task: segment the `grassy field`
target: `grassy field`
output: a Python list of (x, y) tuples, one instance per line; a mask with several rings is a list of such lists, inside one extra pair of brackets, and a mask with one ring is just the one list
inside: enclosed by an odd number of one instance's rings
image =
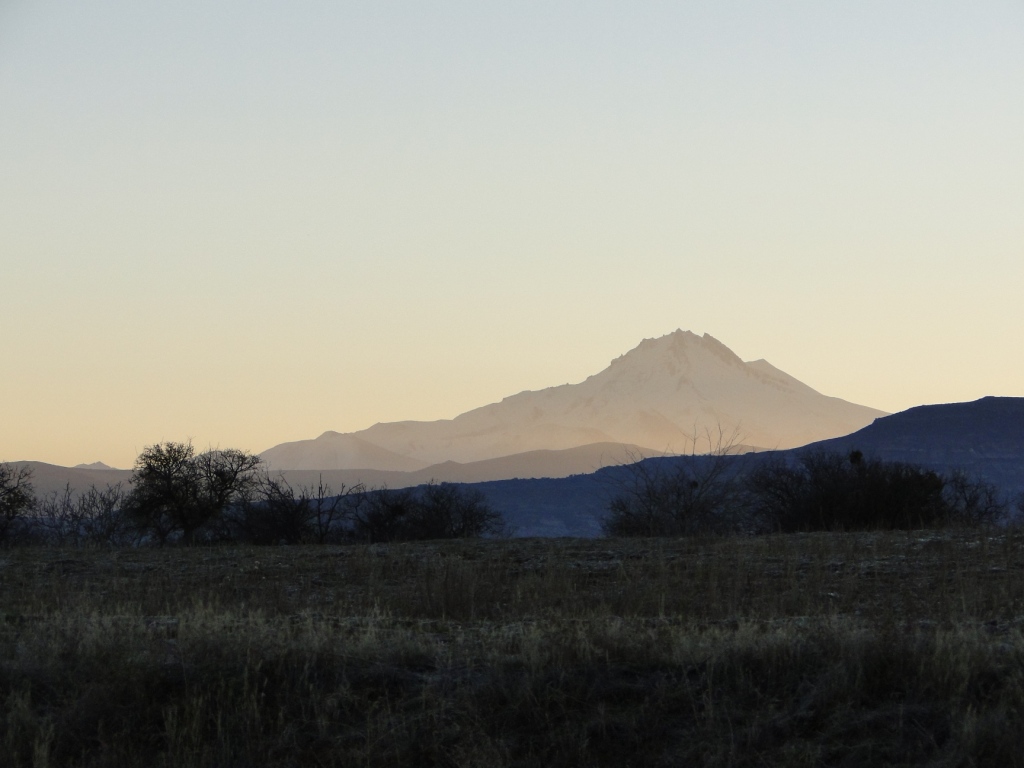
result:
[(789, 765), (1024, 765), (1024, 535), (1014, 533), (913, 532), (803, 535), (674, 540), (514, 540), (336, 547), (91, 550), (13, 549), (0, 554), (0, 766), (166, 766), (449, 765), (454, 766)]

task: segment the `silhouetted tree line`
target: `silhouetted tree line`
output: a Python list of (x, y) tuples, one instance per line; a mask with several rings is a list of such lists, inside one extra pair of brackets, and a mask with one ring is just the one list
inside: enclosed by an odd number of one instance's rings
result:
[(497, 536), (506, 533), (502, 516), (490, 507), (481, 493), (454, 485), (433, 483), (415, 490), (368, 489), (360, 485), (333, 490), (321, 482), (314, 488), (294, 488), (282, 477), (273, 477), (262, 467), (260, 457), (236, 449), (212, 450), (197, 454), (190, 443), (166, 442), (147, 447), (138, 457), (129, 486), (93, 487), (76, 497), (71, 488), (43, 499), (36, 498), (29, 468), (0, 464), (0, 544), (40, 543), (64, 545), (130, 546), (234, 542), (258, 544), (319, 544)]
[[(0, 464), (0, 544), (39, 543), (62, 545), (128, 546), (238, 542), (257, 544), (315, 544), (461, 538), (505, 535), (506, 525), (480, 492), (455, 485), (433, 483), (417, 489), (368, 489), (360, 485), (334, 490), (324, 485), (296, 488), (266, 472), (257, 456), (234, 449), (196, 453), (190, 443), (167, 442), (147, 447), (137, 459), (130, 483), (74, 494), (70, 488), (41, 500), (36, 497), (29, 468)], [(869, 458), (860, 453), (806, 452), (793, 461), (780, 456), (739, 462), (723, 448), (718, 453), (675, 460), (639, 461), (627, 466), (602, 528), (610, 536), (680, 536), (707, 533), (890, 530), (982, 525), (1007, 521), (1011, 506), (991, 483), (957, 472), (942, 474), (913, 464)], [(1024, 497), (1016, 505), (1024, 512)]]
[(819, 451), (801, 454), (794, 463), (779, 456), (742, 462), (724, 452), (715, 455), (686, 457), (681, 460), (640, 461), (628, 466), (603, 523), (603, 531), (609, 536), (678, 536), (698, 533), (899, 530), (953, 526), (975, 526), (1006, 521), (1011, 507), (992, 484), (957, 471), (946, 475), (910, 463), (867, 458), (859, 450), (847, 454)]

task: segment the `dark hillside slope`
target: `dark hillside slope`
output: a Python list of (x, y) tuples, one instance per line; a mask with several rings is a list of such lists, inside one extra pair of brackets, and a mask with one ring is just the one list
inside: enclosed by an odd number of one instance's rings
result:
[[(986, 397), (973, 402), (921, 406), (875, 420), (873, 424), (847, 436), (818, 442), (786, 451), (746, 454), (728, 459), (740, 473), (771, 456), (782, 456), (793, 461), (804, 451), (824, 450), (846, 453), (856, 449), (871, 457), (916, 464), (944, 473), (959, 469), (993, 483), (1010, 499), (1024, 493), (1024, 398)], [(628, 468), (609, 466), (593, 474), (546, 480), (513, 480), (474, 484), (517, 530), (519, 536), (597, 536), (610, 499), (627, 478)], [(706, 461), (707, 457), (667, 457), (647, 459), (650, 463)]]
[(988, 480), (1014, 496), (1024, 491), (1024, 398), (1004, 397), (986, 397), (972, 402), (920, 406), (876, 420), (873, 424), (847, 436), (818, 442), (796, 451), (819, 449), (846, 452), (855, 449), (880, 459), (915, 463), (941, 472), (959, 468)]
[[(466, 488), (480, 491), (513, 528), (514, 535), (524, 537), (540, 536), (545, 537), (595, 537), (601, 535), (601, 524), (612, 498), (631, 482), (632, 470), (627, 466), (611, 466), (590, 474), (553, 479), (514, 479), (461, 485)], [(646, 458), (645, 463), (673, 466), (688, 463), (702, 465), (715, 459), (706, 455)], [(733, 472), (742, 472), (762, 461), (770, 453), (748, 453), (727, 458)]]
[(570, 537), (593, 538), (601, 535), (600, 524), (614, 489), (603, 479), (603, 470), (597, 473), (564, 478), (500, 480), (464, 485), (464, 487), (480, 491), (512, 527), (512, 535), (520, 537)]

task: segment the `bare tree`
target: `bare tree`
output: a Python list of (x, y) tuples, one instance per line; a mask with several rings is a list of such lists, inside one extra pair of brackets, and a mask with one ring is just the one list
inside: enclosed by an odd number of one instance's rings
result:
[(231, 507), (243, 503), (252, 496), (260, 480), (258, 471), (261, 461), (259, 457), (236, 449), (212, 450), (196, 455), (191, 443), (166, 442), (147, 447), (137, 459), (126, 506), (133, 519), (161, 545), (177, 537), (185, 543), (196, 543), (203, 529), (213, 523)]
[(343, 537), (345, 525), (357, 497), (364, 490), (362, 485), (343, 486), (336, 492), (321, 479), (316, 487), (293, 488), (283, 476), (273, 477), (265, 474), (260, 480), (256, 497), (243, 505), (233, 517), (235, 525), (243, 538), (258, 544), (293, 543), (309, 542), (323, 544)]
[(32, 472), (30, 467), (0, 463), (0, 543), (8, 543), (15, 535), (26, 513), (32, 510), (36, 504), (33, 485), (31, 481)]
[(303, 488), (300, 495), (307, 500), (309, 508), (309, 521), (313, 541), (321, 545), (340, 537), (343, 523), (350, 516), (353, 509), (358, 506), (358, 499), (366, 488), (361, 484), (350, 486), (343, 485), (335, 492), (329, 485), (325, 485), (321, 475), (316, 488)]
[(625, 477), (617, 482), (617, 491), (609, 505), (609, 514), (601, 524), (605, 534), (611, 536), (677, 536), (726, 531), (742, 527), (746, 523), (744, 496), (730, 460), (738, 451), (739, 442), (738, 433), (726, 435), (720, 426), (716, 434), (707, 428), (702, 436), (695, 429), (690, 441), (691, 452), (688, 456), (645, 459), (638, 457), (630, 464), (624, 465)]
[(956, 470), (945, 477), (945, 499), (948, 506), (951, 520), (964, 525), (981, 525), (1004, 521), (1009, 513), (1010, 505), (995, 485), (982, 479), (970, 476), (965, 470)]

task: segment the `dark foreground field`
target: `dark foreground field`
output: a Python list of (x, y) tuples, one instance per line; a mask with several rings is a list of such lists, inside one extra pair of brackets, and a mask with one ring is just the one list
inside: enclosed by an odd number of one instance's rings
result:
[(214, 548), (112, 551), (10, 550), (0, 555), (0, 765), (8, 766), (607, 765), (1024, 765), (1024, 536), (945, 533), (825, 534), (697, 540), (519, 540), (331, 548)]

